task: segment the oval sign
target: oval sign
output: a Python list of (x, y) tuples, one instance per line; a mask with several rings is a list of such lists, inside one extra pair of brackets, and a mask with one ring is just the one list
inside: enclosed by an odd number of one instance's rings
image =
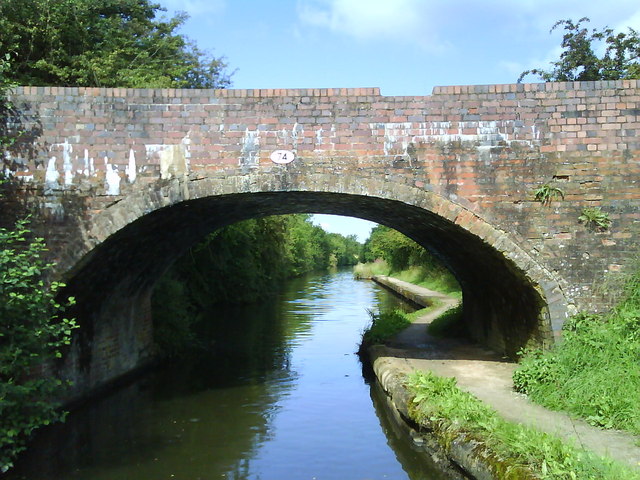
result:
[(285, 150), (277, 150), (271, 153), (270, 157), (273, 162), (277, 164), (287, 164), (291, 162), (295, 159), (295, 154), (293, 151)]

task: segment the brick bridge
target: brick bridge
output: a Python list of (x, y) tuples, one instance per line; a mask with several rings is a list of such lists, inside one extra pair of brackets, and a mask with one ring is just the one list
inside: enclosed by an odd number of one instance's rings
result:
[[(640, 81), (597, 82), (437, 87), (429, 97), (384, 97), (376, 88), (276, 90), (177, 90), (21, 87), (11, 96), (23, 115), (18, 122), (31, 139), (9, 157), (29, 204), (36, 209), (37, 225), (47, 239), (60, 274), (78, 300), (77, 316), (83, 322), (66, 362), (67, 374), (75, 379), (78, 392), (91, 389), (144, 363), (152, 354), (149, 297), (155, 281), (184, 250), (213, 229), (241, 220), (262, 215), (308, 212), (355, 216), (391, 226), (418, 241), (442, 259), (463, 286), (465, 320), (476, 339), (510, 355), (527, 343), (550, 344), (557, 335), (567, 315), (578, 309), (594, 311), (608, 307), (595, 288), (609, 273), (625, 269), (637, 250), (640, 234)], [(597, 232), (577, 221), (584, 207), (600, 207), (613, 220), (609, 231)], [(545, 183), (560, 188), (565, 194), (547, 206), (535, 201), (533, 192)], [(277, 150), (294, 151), (296, 160), (285, 165), (272, 162), (271, 154)]]

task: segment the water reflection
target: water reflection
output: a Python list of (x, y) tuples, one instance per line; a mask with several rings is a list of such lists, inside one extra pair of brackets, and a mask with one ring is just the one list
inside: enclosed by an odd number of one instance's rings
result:
[(35, 480), (86, 479), (245, 479), (432, 479), (443, 478), (425, 468), (403, 436), (395, 435), (376, 393), (363, 381), (361, 367), (354, 353), (368, 318), (366, 308), (396, 308), (399, 300), (369, 282), (354, 282), (349, 272), (292, 280), (277, 298), (252, 306), (236, 307), (207, 312), (210, 319), (207, 335), (213, 347), (211, 355), (174, 364), (70, 416), (66, 424), (49, 429), (34, 444), (29, 455), (23, 458), (18, 470), (6, 478)]

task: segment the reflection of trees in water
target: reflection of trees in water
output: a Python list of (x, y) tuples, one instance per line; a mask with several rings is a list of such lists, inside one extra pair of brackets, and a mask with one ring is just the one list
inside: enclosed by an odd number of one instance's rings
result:
[(400, 421), (395, 418), (385, 393), (375, 379), (371, 384), (370, 392), (373, 405), (381, 427), (387, 439), (387, 443), (393, 451), (398, 461), (411, 480), (450, 480), (462, 477), (455, 474), (448, 474), (437, 467), (428, 454), (420, 450), (412, 443), (407, 427), (402, 425)]
[[(206, 330), (201, 333), (211, 347), (208, 354), (175, 361), (164, 369), (156, 372), (71, 416), (66, 424), (52, 428), (35, 443), (29, 456), (22, 459), (22, 469), (6, 479), (18, 479), (21, 472), (27, 480), (63, 479), (93, 480), (132, 479), (141, 480), (167, 478), (173, 472), (177, 478), (226, 478), (238, 480), (252, 478), (251, 466), (262, 446), (272, 438), (274, 421), (283, 405), (282, 399), (298, 384), (298, 376), (291, 366), (292, 349), (305, 337), (309, 337), (322, 314), (340, 309), (340, 302), (348, 304), (354, 301), (352, 288), (343, 275), (306, 277), (285, 283), (278, 297), (250, 305), (220, 308), (207, 312)], [(391, 428), (374, 402), (389, 442), (412, 479), (442, 479), (435, 474), (422, 475), (425, 467), (411, 458), (416, 454), (396, 436), (390, 435)], [(376, 293), (379, 302), (383, 302), (388, 292)]]
[(71, 415), (65, 424), (55, 426), (42, 433), (8, 479), (23, 477), (32, 480), (68, 478), (74, 471), (73, 478), (94, 480), (120, 478), (163, 478), (174, 471), (191, 478), (220, 478), (223, 473), (229, 478), (246, 478), (249, 459), (269, 436), (269, 424), (278, 411), (277, 401), (295, 383), (295, 375), (290, 372), (289, 347), (286, 342), (301, 324), (290, 325), (284, 320), (282, 300), (272, 299), (256, 305), (234, 306), (211, 312), (212, 317), (207, 334), (215, 343), (209, 354), (198, 358), (182, 359)]

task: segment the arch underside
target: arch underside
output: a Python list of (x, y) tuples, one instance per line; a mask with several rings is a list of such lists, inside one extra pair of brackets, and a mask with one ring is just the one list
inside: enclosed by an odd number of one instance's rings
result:
[[(262, 187), (253, 183), (240, 192), (219, 192), (199, 185), (197, 191), (181, 183), (178, 195), (160, 195), (152, 189), (147, 193), (133, 196), (118, 203), (118, 212), (103, 213), (110, 216), (102, 231), (103, 239), (67, 272), (68, 291), (78, 299), (78, 315), (84, 326), (76, 342), (71, 362), (83, 372), (85, 387), (101, 382), (107, 374), (103, 370), (127, 371), (150, 355), (149, 298), (154, 284), (164, 271), (191, 246), (212, 231), (235, 222), (260, 216), (297, 213), (322, 213), (359, 217), (389, 226), (407, 235), (431, 251), (452, 271), (462, 287), (465, 323), (470, 334), (480, 342), (511, 357), (527, 344), (549, 345), (560, 319), (551, 322), (548, 296), (558, 294), (557, 281), (544, 277), (544, 270), (504, 234), (472, 214), (471, 223), (460, 220), (470, 216), (469, 212), (430, 193), (406, 187), (393, 188), (382, 182), (378, 192), (391, 192), (386, 199), (378, 193), (355, 191), (302, 191), (288, 186), (287, 190), (257, 191)], [(115, 350), (123, 353), (119, 359), (100, 359), (99, 346), (106, 337), (117, 337)]]
[(316, 185), (277, 185), (270, 180), (246, 182), (246, 176), (234, 179), (209, 179), (195, 183), (184, 179), (166, 182), (128, 196), (99, 214), (80, 236), (86, 240), (82, 245), (71, 245), (65, 257), (77, 259), (66, 268), (67, 291), (77, 299), (76, 316), (82, 323), (63, 369), (81, 393), (135, 368), (153, 356), (152, 325), (149, 306), (153, 285), (166, 269), (190, 247), (212, 231), (235, 222), (260, 216), (297, 213), (322, 213), (359, 217), (389, 226), (407, 235), (431, 251), (453, 272), (463, 289), (464, 319), (468, 331), (477, 341), (511, 357), (527, 344), (549, 345), (562, 320), (567, 305), (556, 281), (511, 240), (509, 235), (496, 229), (461, 206), (430, 192), (382, 181), (365, 191), (356, 179), (343, 179), (340, 185), (319, 189)]

